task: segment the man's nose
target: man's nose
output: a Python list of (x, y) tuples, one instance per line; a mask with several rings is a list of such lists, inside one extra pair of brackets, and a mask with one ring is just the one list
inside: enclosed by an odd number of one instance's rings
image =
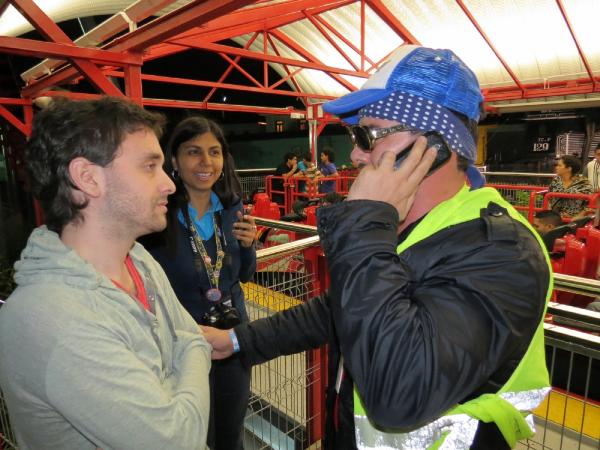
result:
[(176, 191), (176, 187), (174, 183), (171, 179), (167, 174), (167, 173), (163, 171), (164, 182), (163, 187), (164, 191), (168, 193), (168, 196), (172, 194)]
[(365, 165), (369, 163), (370, 161), (370, 154), (363, 151), (360, 147), (356, 146), (352, 149), (352, 150), (350, 155), (352, 162), (358, 165)]

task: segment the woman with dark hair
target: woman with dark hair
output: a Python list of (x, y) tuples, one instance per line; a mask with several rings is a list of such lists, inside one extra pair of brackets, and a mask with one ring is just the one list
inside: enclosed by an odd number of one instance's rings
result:
[[(557, 175), (552, 181), (548, 191), (553, 192), (575, 194), (591, 194), (593, 191), (592, 187), (587, 178), (580, 174), (581, 164), (580, 160), (574, 156), (570, 155), (566, 155), (559, 158), (555, 165), (555, 171)], [(565, 217), (572, 217), (582, 215), (585, 210), (586, 201), (573, 199), (561, 198), (555, 198), (550, 201), (550, 208)]]
[[(234, 162), (220, 128), (215, 122), (201, 117), (191, 117), (180, 122), (173, 131), (166, 152), (166, 165), (176, 184), (177, 190), (169, 200), (168, 226), (161, 239), (156, 239), (158, 245), (149, 245), (151, 252), (164, 269), (180, 302), (199, 324), (229, 329), (241, 321), (248, 321), (240, 282), (250, 281), (256, 267), (256, 255), (254, 245), (256, 226), (252, 217), (243, 214), (240, 183), (235, 171)], [(214, 361), (210, 374), (211, 405), (208, 444), (212, 450), (235, 450), (243, 448), (243, 424), (248, 402), (250, 381), (250, 369), (242, 365), (235, 356), (223, 361)]]

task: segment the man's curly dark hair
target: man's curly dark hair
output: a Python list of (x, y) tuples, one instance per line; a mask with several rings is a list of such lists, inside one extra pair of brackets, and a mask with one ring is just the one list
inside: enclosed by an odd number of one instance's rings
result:
[(144, 110), (142, 107), (127, 100), (113, 97), (103, 97), (96, 100), (75, 101), (64, 98), (55, 98), (47, 108), (37, 114), (34, 119), (32, 133), (26, 147), (26, 165), (29, 176), (33, 194), (41, 203), (47, 227), (59, 234), (65, 225), (82, 219), (81, 212), (87, 205), (87, 201), (77, 202), (72, 193), (77, 189), (69, 175), (69, 165), (74, 158), (82, 157), (95, 164), (105, 167), (113, 161), (117, 154), (117, 150), (127, 135), (145, 128), (152, 130), (160, 139), (165, 121), (162, 115)]

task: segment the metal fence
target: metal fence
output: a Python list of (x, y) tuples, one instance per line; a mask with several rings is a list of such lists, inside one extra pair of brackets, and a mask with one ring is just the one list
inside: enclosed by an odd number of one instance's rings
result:
[(265, 176), (273, 173), (275, 169), (260, 169), (256, 170), (237, 170), (236, 172), (240, 180), (242, 188), (242, 193), (245, 198), (251, 201), (252, 194), (258, 191), (265, 191)]
[(16, 438), (13, 433), (11, 429), (8, 414), (5, 403), (3, 400), (3, 396), (0, 390), (0, 449), (5, 450), (17, 449)]
[[(553, 303), (549, 308), (551, 321), (545, 324), (547, 359), (553, 388), (546, 400), (535, 412), (536, 434), (533, 438), (517, 443), (517, 449), (554, 450), (600, 450), (600, 336), (600, 314)], [(254, 368), (250, 400), (246, 423), (246, 450), (271, 449), (293, 450), (321, 448), (324, 406), (321, 402), (324, 387), (326, 370), (324, 351), (312, 351), (279, 358)], [(324, 284), (317, 236), (258, 250), (258, 270), (252, 282), (244, 284), (251, 320), (265, 317), (309, 299), (320, 292)], [(556, 274), (555, 287), (561, 290), (595, 296), (600, 295), (600, 282)], [(16, 449), (14, 436), (10, 431), (7, 414), (0, 395), (0, 449)], [(258, 219), (258, 224), (285, 227), (292, 230), (296, 225)], [(303, 225), (296, 231), (306, 236), (316, 228)], [(585, 333), (577, 329), (585, 329), (593, 333)]]
[[(323, 390), (323, 382), (320, 349), (277, 358), (253, 368), (249, 409), (245, 421), (246, 433), (245, 450), (272, 449), (293, 450), (321, 448), (322, 408), (318, 400)], [(314, 258), (317, 242), (316, 237), (257, 251), (258, 268), (253, 281), (243, 286), (247, 301), (247, 308), (251, 320), (259, 319), (301, 303), (319, 294), (320, 288), (316, 275)]]

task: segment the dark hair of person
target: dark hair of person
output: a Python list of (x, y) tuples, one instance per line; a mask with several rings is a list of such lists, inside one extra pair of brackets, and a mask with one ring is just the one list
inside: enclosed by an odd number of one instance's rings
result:
[(334, 150), (329, 147), (325, 147), (321, 152), (323, 154), (325, 154), (328, 158), (329, 162), (334, 163), (335, 161), (335, 154)]
[(309, 152), (307, 152), (302, 155), (303, 160), (310, 162), (312, 161), (312, 154)]
[(283, 160), (284, 163), (286, 163), (290, 160), (297, 158), (297, 153), (293, 152), (288, 152), (286, 153), (285, 154)]
[(193, 139), (206, 133), (211, 133), (221, 145), (223, 157), (223, 174), (211, 188), (219, 198), (225, 209), (229, 208), (235, 204), (241, 199), (242, 193), (241, 183), (235, 171), (235, 164), (222, 130), (216, 122), (201, 116), (195, 116), (185, 119), (177, 124), (170, 137), (166, 148), (165, 163), (165, 170), (172, 178), (176, 186), (176, 192), (169, 197), (168, 210), (168, 225), (166, 231), (166, 240), (170, 253), (175, 252), (178, 226), (178, 212), (185, 209), (190, 200), (189, 195), (181, 179), (175, 175), (172, 160), (176, 157), (181, 145)]
[(536, 212), (535, 217), (545, 224), (551, 224), (557, 227), (563, 224), (561, 216), (559, 213), (553, 210), (544, 210)]
[(141, 106), (124, 99), (112, 97), (104, 97), (95, 100), (75, 101), (64, 98), (55, 97), (48, 106), (34, 116), (32, 132), (26, 147), (26, 165), (33, 195), (40, 201), (47, 228), (60, 234), (65, 225), (83, 220), (81, 212), (87, 205), (88, 201), (76, 201), (72, 193), (77, 190), (69, 175), (69, 166), (72, 160), (81, 157), (101, 167), (107, 167), (115, 158), (119, 147), (128, 134), (146, 129), (151, 130), (160, 138), (165, 121), (162, 115), (144, 110)]
[(571, 168), (571, 175), (574, 176), (579, 173), (579, 172), (581, 168), (581, 161), (576, 157), (572, 155), (564, 155), (559, 158), (567, 168)]
[(325, 196), (321, 198), (321, 203), (333, 204), (341, 202), (345, 199), (345, 197), (337, 192), (330, 192), (325, 195)]

